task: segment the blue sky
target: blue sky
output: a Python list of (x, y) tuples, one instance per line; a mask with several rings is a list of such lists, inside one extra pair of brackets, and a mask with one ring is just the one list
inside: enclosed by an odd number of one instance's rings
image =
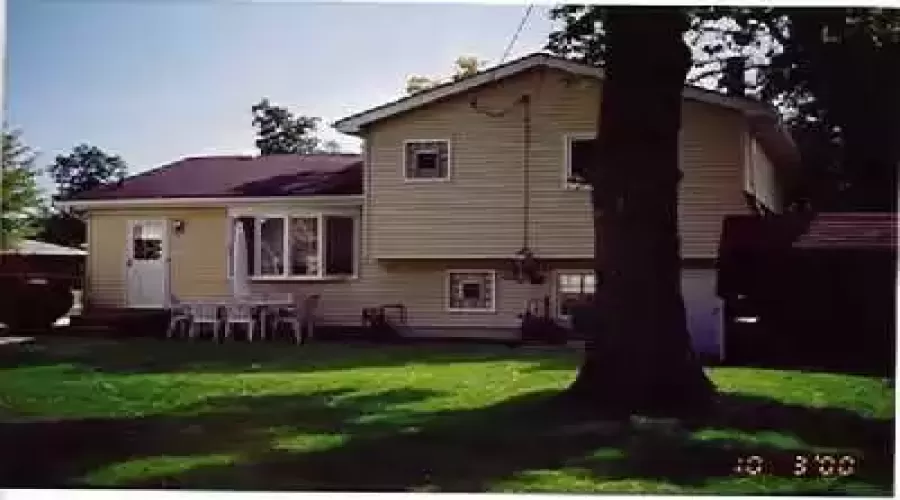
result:
[[(327, 124), (346, 115), (401, 97), (406, 78), (412, 74), (435, 76), (450, 74), (455, 57), (466, 54), (497, 63), (524, 13), (524, 5), (291, 3), (246, 3), (186, 1), (121, 1), (8, 0), (7, 10), (6, 121), (23, 130), (25, 141), (40, 152), (42, 163), (84, 141), (125, 158), (132, 174), (189, 155), (254, 153), (250, 106), (264, 96), (294, 112), (324, 118), (320, 137), (339, 140), (350, 151), (359, 148), (356, 140), (333, 131)], [(551, 28), (547, 6), (535, 6), (510, 58), (541, 49)]]

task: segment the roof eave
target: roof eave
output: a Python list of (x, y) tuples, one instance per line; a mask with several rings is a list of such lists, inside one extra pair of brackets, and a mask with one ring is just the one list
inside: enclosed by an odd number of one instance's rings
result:
[[(340, 132), (352, 135), (360, 135), (366, 125), (409, 111), (436, 101), (466, 92), (496, 80), (508, 77), (533, 68), (542, 67), (560, 70), (581, 76), (602, 79), (604, 75), (603, 69), (545, 54), (537, 53), (519, 59), (487, 70), (455, 82), (450, 82), (386, 104), (355, 114), (335, 122), (331, 125)], [(749, 114), (758, 113), (771, 115), (775, 112), (764, 104), (745, 99), (726, 96), (713, 91), (708, 91), (693, 87), (685, 87), (683, 94), (685, 98), (738, 110)]]
[(360, 194), (350, 194), (348, 195), (287, 195), (251, 197), (245, 196), (223, 197), (171, 197), (137, 198), (89, 199), (58, 201), (53, 204), (57, 207), (63, 209), (76, 209), (80, 210), (149, 207), (226, 207), (239, 205), (260, 204), (277, 204), (287, 202), (295, 204), (325, 205), (360, 205), (365, 198)]

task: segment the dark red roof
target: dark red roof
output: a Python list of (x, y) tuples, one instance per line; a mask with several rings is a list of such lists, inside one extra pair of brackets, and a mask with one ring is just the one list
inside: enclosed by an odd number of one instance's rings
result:
[(71, 200), (94, 200), (117, 199), (239, 197), (326, 195), (362, 195), (362, 163), (360, 155), (342, 154), (318, 154), (311, 155), (228, 156), (191, 157), (130, 177), (119, 183), (105, 185), (73, 196)]
[(751, 251), (755, 252), (780, 251), (791, 249), (821, 249), (835, 250), (839, 249), (856, 250), (896, 249), (898, 233), (898, 215), (893, 213), (860, 212), (836, 213), (787, 214), (761, 218), (756, 216), (729, 216), (724, 220), (720, 246), (720, 256), (734, 251), (739, 252)]

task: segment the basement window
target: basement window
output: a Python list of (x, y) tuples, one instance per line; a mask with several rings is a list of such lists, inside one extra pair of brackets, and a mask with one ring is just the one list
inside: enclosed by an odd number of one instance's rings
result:
[(447, 310), (453, 312), (494, 312), (496, 293), (495, 284), (496, 276), (494, 271), (448, 271), (448, 299)]

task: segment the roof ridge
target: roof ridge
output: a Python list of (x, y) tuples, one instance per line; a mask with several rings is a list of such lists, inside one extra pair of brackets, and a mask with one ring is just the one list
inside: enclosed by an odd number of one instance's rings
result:
[[(332, 126), (344, 133), (354, 134), (358, 132), (360, 127), (396, 114), (405, 112), (460, 93), (467, 92), (491, 83), (537, 67), (546, 67), (601, 79), (605, 76), (602, 68), (582, 61), (538, 51), (498, 65), (483, 69), (472, 74), (456, 80), (451, 80), (429, 88), (350, 115), (333, 122)], [(694, 85), (684, 84), (682, 90), (693, 92), (693, 95), (683, 95), (687, 99), (703, 101), (716, 105), (739, 109), (748, 114), (753, 111), (774, 112), (766, 103), (750, 97), (730, 96), (718, 91)], [(746, 109), (760, 107), (760, 110)]]

